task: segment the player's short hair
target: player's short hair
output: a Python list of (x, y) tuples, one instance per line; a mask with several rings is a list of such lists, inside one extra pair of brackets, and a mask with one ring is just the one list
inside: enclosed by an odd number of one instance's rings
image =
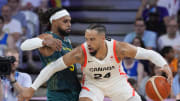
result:
[(102, 33), (102, 32), (106, 34), (106, 27), (104, 25), (100, 24), (90, 24), (92, 25), (88, 26), (87, 30), (96, 30), (97, 32)]

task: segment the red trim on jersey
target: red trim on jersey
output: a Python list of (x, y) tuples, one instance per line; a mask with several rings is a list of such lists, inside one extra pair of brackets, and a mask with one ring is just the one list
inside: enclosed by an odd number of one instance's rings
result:
[(132, 89), (132, 96), (135, 96), (135, 90), (132, 86), (128, 81), (128, 79), (127, 75), (125, 75), (127, 83), (129, 84)]
[(130, 86), (132, 89), (132, 96), (135, 96), (135, 91), (131, 84), (128, 82), (128, 79), (127, 82)]
[(129, 84), (133, 91), (132, 92), (132, 96), (135, 96), (135, 91), (131, 84), (128, 82), (128, 78), (126, 74), (127, 73), (121, 72), (120, 65), (119, 66), (119, 71), (120, 75), (124, 75), (128, 84)]
[(82, 71), (82, 67), (86, 67), (87, 61), (87, 55), (84, 44), (82, 44), (81, 47), (82, 47), (85, 59), (84, 60), (84, 64), (81, 68)]
[(120, 75), (125, 75), (126, 77), (126, 73), (122, 72), (121, 71), (121, 67), (120, 69), (121, 66), (119, 64), (119, 71)]
[(83, 86), (82, 89), (86, 89), (84, 90), (90, 91), (90, 89), (88, 88)]
[(120, 62), (117, 57), (116, 52), (116, 41), (114, 39), (113, 44), (113, 51), (115, 59), (117, 63), (121, 63)]
[(83, 73), (82, 81), (82, 85), (84, 85), (85, 81), (85, 75)]

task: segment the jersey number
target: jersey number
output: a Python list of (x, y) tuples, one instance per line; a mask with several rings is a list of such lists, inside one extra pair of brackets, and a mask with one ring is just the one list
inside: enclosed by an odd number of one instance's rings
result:
[(94, 79), (97, 79), (108, 78), (111, 76), (111, 73), (109, 72), (103, 76), (102, 74), (94, 74)]

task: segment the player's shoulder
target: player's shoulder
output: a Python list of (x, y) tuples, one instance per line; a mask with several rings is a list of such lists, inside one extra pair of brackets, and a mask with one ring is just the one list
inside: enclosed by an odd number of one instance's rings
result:
[(116, 41), (116, 45), (123, 47), (128, 45), (130, 43), (120, 41)]
[(47, 33), (43, 33), (41, 34), (37, 37), (42, 38), (53, 37), (51, 34)]

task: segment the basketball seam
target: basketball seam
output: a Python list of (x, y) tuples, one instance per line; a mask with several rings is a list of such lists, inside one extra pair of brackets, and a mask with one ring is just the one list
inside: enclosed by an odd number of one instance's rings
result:
[(155, 78), (156, 77), (158, 76), (155, 76), (150, 79), (150, 80), (155, 91), (155, 92), (160, 100), (162, 101), (163, 99), (158, 90), (157, 89), (155, 82), (154, 84)]

